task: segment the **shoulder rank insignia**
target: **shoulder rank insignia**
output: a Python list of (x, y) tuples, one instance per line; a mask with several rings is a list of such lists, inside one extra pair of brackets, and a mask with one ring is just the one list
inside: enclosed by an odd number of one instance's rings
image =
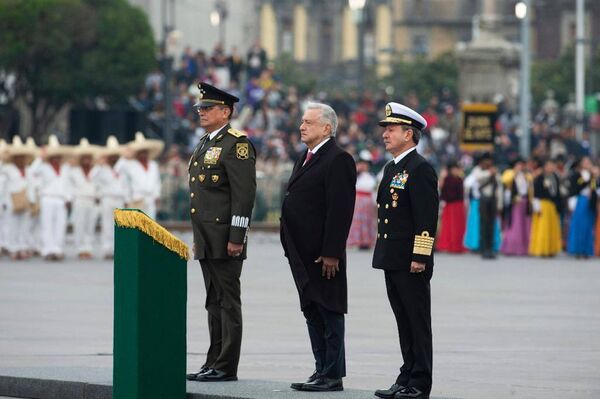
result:
[(239, 159), (244, 160), (249, 158), (249, 148), (248, 143), (236, 143), (236, 157)]
[(220, 156), (220, 155), (222, 148), (220, 147), (210, 147), (206, 152), (204, 156), (204, 164), (208, 164), (212, 165), (216, 164)]
[(248, 135), (244, 132), (233, 128), (229, 128), (227, 132), (237, 138), (241, 137), (245, 137)]
[(401, 173), (397, 173), (393, 178), (390, 184), (390, 187), (393, 188), (404, 189), (409, 176), (406, 170), (405, 170)]

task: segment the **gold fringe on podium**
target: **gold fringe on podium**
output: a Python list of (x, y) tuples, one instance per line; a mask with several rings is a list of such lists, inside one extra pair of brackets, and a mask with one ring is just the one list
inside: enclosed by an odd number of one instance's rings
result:
[(117, 226), (121, 227), (138, 229), (154, 239), (156, 241), (178, 255), (183, 259), (189, 260), (189, 249), (186, 244), (141, 211), (130, 209), (114, 209), (114, 219)]

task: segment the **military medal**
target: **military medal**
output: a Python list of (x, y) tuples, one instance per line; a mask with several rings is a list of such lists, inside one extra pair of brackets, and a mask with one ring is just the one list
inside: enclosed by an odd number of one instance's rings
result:
[(408, 178), (408, 174), (405, 169), (402, 173), (397, 173), (393, 178), (390, 184), (390, 188), (404, 189)]
[(200, 174), (198, 177), (200, 182), (203, 182), (205, 180), (205, 176), (204, 174)]
[(220, 155), (222, 148), (218, 147), (210, 147), (206, 152), (204, 158), (204, 164), (212, 164), (212, 165), (216, 164), (220, 156)]
[(398, 204), (397, 201), (399, 197), (399, 195), (398, 194), (394, 192), (392, 195), (392, 207), (395, 208), (396, 208)]
[(213, 175), (212, 174), (211, 179), (213, 183), (217, 183), (219, 179), (219, 175)]

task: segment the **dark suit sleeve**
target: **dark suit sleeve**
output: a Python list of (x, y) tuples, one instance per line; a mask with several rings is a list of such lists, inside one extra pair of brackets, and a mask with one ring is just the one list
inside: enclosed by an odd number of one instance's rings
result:
[(410, 178), (413, 179), (413, 183), (410, 187), (409, 191), (415, 236), (414, 240), (412, 260), (421, 263), (428, 263), (431, 259), (433, 249), (433, 245), (437, 227), (439, 204), (436, 173), (432, 166), (426, 162), (422, 162), (415, 170)]
[(228, 162), (224, 163), (230, 186), (231, 215), (232, 215), (229, 239), (231, 243), (241, 244), (245, 242), (246, 233), (249, 226), (256, 193), (256, 187), (255, 150), (251, 143), (245, 138), (239, 138), (227, 154)]
[(356, 167), (353, 159), (348, 153), (344, 152), (336, 156), (331, 164), (325, 184), (326, 201), (326, 205), (324, 225), (324, 232), (321, 256), (342, 258), (346, 248), (346, 243), (353, 217), (356, 192)]

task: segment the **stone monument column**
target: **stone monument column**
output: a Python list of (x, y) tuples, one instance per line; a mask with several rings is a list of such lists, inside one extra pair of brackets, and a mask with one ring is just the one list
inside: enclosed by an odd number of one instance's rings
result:
[(456, 54), (459, 66), (459, 95), (462, 100), (468, 102), (492, 102), (500, 96), (506, 100), (508, 105), (514, 108), (518, 94), (519, 68), (519, 46), (506, 40), (501, 36), (499, 28), (502, 18), (496, 14), (496, 0), (482, 0), (482, 14), (474, 18), (473, 40), (468, 43), (460, 43), (457, 47)]

